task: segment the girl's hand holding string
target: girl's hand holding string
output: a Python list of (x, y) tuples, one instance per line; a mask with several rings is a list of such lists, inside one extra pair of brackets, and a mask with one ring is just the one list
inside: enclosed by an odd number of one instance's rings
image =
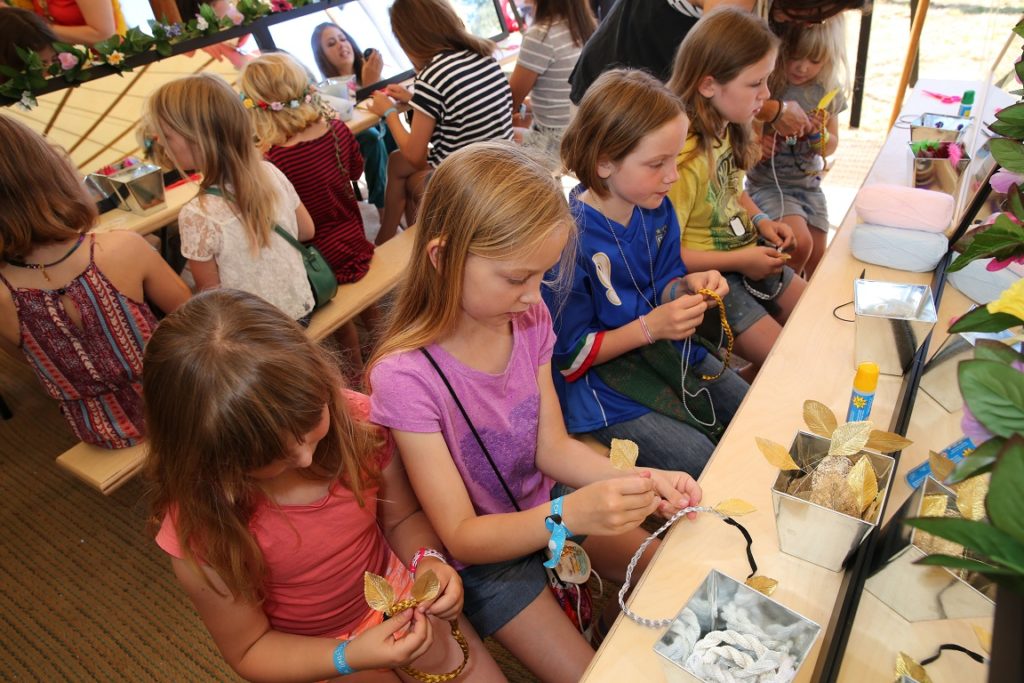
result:
[(702, 321), (708, 305), (703, 296), (698, 294), (685, 294), (658, 306), (644, 316), (653, 341), (661, 339), (681, 340), (691, 336)]
[(394, 102), (388, 95), (381, 91), (377, 91), (373, 93), (372, 98), (368, 107), (370, 111), (378, 116), (383, 117), (388, 110), (394, 107)]
[(769, 219), (761, 219), (756, 227), (762, 237), (779, 251), (787, 251), (796, 246), (796, 239), (791, 227), (783, 222)]
[(431, 557), (425, 557), (418, 563), (416, 575), (428, 569), (433, 570), (439, 581), (440, 589), (437, 597), (433, 601), (421, 603), (421, 607), (426, 607), (426, 613), (446, 621), (452, 620), (457, 618), (462, 609), (464, 598), (462, 582), (456, 570), (446, 563)]
[(386, 86), (385, 91), (387, 95), (396, 101), (407, 104), (412, 100), (412, 92), (403, 86), (398, 84), (390, 84)]
[(757, 245), (744, 248), (740, 252), (744, 260), (738, 271), (751, 280), (761, 280), (771, 275), (781, 272), (787, 257), (774, 247)]
[(602, 536), (620, 534), (638, 527), (646, 517), (658, 509), (662, 499), (657, 496), (650, 472), (638, 471), (627, 476), (619, 476), (589, 484), (564, 497), (562, 514), (565, 525), (575, 534)]
[[(366, 630), (351, 641), (346, 650), (346, 660), (351, 667), (358, 671), (373, 669), (393, 669), (408, 665), (426, 652), (432, 644), (432, 629), (423, 604), (403, 611), (380, 624)], [(403, 634), (396, 636), (397, 632), (407, 628)]]
[[(637, 468), (639, 472), (649, 472), (656, 492), (661, 498), (657, 512), (667, 519), (684, 507), (700, 505), (702, 497), (702, 490), (694, 479), (689, 475), (683, 472), (643, 468)], [(690, 519), (696, 519), (696, 513), (690, 513), (686, 516)]]
[[(723, 299), (729, 292), (729, 286), (725, 277), (717, 269), (690, 273), (681, 279), (682, 291), (688, 294), (698, 294), (699, 290), (706, 289), (714, 292)], [(702, 294), (709, 308), (717, 306), (717, 300)]]

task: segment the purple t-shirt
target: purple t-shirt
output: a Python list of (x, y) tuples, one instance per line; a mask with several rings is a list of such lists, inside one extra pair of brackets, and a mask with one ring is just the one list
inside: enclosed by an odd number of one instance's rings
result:
[[(466, 366), (435, 344), (426, 347), (447, 377), (521, 508), (528, 509), (549, 501), (552, 480), (540, 472), (536, 465), (540, 396), (537, 379), (540, 366), (550, 362), (554, 340), (551, 317), (545, 304), (539, 303), (513, 318), (513, 349), (506, 370), (499, 374), (486, 373)], [(478, 515), (515, 511), (513, 506), (445, 385), (424, 355), (416, 350), (386, 357), (375, 366), (370, 376), (372, 389), (370, 420), (386, 427), (416, 433), (442, 433)]]

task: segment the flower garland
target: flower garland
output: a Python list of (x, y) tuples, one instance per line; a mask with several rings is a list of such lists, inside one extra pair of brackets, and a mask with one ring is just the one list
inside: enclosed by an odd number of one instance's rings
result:
[(149, 20), (152, 36), (135, 27), (129, 28), (124, 35), (117, 35), (95, 44), (91, 50), (83, 46), (59, 42), (52, 43), (56, 57), (49, 65), (44, 65), (38, 53), (16, 46), (17, 53), (25, 65), (21, 70), (7, 66), (0, 66), (0, 76), (6, 79), (0, 86), (0, 97), (15, 102), (23, 109), (31, 109), (37, 105), (36, 94), (47, 86), (50, 78), (60, 78), (69, 83), (83, 82), (91, 78), (90, 69), (96, 66), (109, 65), (119, 72), (131, 71), (131, 58), (153, 50), (163, 57), (171, 57), (174, 45), (205, 36), (210, 36), (238, 25), (247, 25), (267, 15), (284, 12), (310, 4), (317, 0), (237, 0), (235, 18), (218, 16), (209, 4), (202, 4), (194, 18), (182, 23), (165, 23)]
[(258, 108), (264, 110), (268, 110), (277, 112), (286, 109), (296, 109), (305, 103), (316, 104), (317, 92), (313, 86), (309, 86), (306, 91), (297, 97), (286, 102), (268, 102), (261, 100), (254, 99), (245, 93), (239, 93), (239, 97), (246, 109), (251, 109)]

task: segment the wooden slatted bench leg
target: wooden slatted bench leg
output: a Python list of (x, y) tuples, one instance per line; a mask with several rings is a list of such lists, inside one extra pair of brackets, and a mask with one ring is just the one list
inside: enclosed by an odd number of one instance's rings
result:
[(125, 483), (143, 467), (148, 448), (145, 443), (123, 449), (110, 450), (83, 443), (79, 443), (58, 457), (57, 464), (103, 494), (108, 495)]

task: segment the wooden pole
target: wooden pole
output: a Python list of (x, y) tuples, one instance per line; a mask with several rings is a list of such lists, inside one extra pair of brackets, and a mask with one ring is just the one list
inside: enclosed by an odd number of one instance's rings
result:
[(900, 81), (897, 89), (892, 112), (888, 128), (892, 130), (901, 110), (905, 93), (917, 54), (921, 34), (929, 6), (931, 0), (919, 0), (917, 11), (912, 24), (911, 33)]

